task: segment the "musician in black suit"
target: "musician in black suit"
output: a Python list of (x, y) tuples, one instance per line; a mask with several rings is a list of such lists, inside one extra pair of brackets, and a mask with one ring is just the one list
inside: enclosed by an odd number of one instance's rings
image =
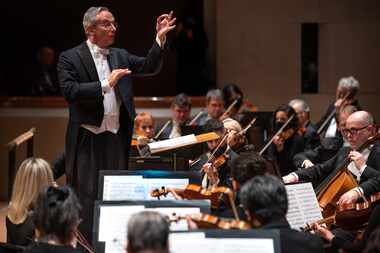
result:
[[(167, 139), (174, 138), (182, 136), (182, 132), (181, 128), (186, 125), (190, 121), (191, 107), (192, 106), (190, 97), (183, 93), (179, 93), (173, 100), (171, 106), (171, 112), (172, 116), (169, 122), (159, 127), (156, 131), (157, 135), (157, 139)], [(161, 133), (158, 132), (161, 131)]]
[(299, 130), (298, 131), (301, 136), (303, 136), (304, 140), (305, 150), (308, 150), (316, 148), (319, 144), (319, 138), (316, 132), (316, 129), (315, 125), (311, 123), (310, 118), (310, 108), (308, 104), (304, 100), (300, 99), (294, 99), (289, 102), (289, 106), (293, 108), (296, 113), (297, 117)]
[(356, 98), (360, 88), (360, 84), (354, 77), (350, 76), (351, 77), (344, 77), (339, 80), (338, 85), (336, 91), (336, 98), (335, 102), (331, 103), (322, 117), (316, 124), (317, 133), (320, 135), (322, 145), (326, 145), (329, 148), (337, 151), (339, 148), (339, 141), (336, 140), (342, 138), (338, 130), (337, 123), (337, 113), (346, 105), (353, 105), (360, 110), (360, 107)]
[(133, 91), (131, 75), (141, 73), (153, 73), (159, 70), (161, 63), (166, 34), (175, 27), (172, 13), (161, 15), (157, 20), (156, 27), (157, 35), (152, 47), (146, 57), (139, 57), (131, 54), (123, 49), (111, 48), (116, 34), (117, 24), (111, 12), (106, 7), (90, 7), (84, 15), (83, 26), (88, 40), (74, 48), (67, 50), (60, 55), (57, 68), (62, 93), (69, 104), (69, 110), (70, 114), (66, 136), (66, 174), (69, 182), (76, 190), (83, 206), (83, 220), (81, 228), (88, 238), (91, 232), (93, 203), (97, 193), (98, 170), (127, 169), (127, 164), (135, 114), (135, 110), (133, 102)]
[(241, 202), (246, 211), (249, 220), (253, 227), (265, 229), (277, 229), (280, 231), (281, 247), (281, 252), (285, 253), (290, 252), (295, 253), (300, 252), (324, 252), (322, 240), (314, 235), (301, 232), (291, 229), (289, 224), (286, 219), (286, 214), (288, 210), (288, 200), (285, 187), (279, 179), (273, 176), (265, 175), (263, 176), (257, 176), (245, 183), (242, 188), (240, 194)]
[[(330, 146), (322, 144), (319, 145), (315, 148), (311, 150), (306, 150), (303, 152), (296, 154), (293, 159), (294, 164), (298, 168), (309, 168), (315, 164), (324, 162), (332, 158), (342, 146), (349, 146), (349, 144), (344, 136), (336, 138), (336, 144)], [(347, 105), (339, 111), (338, 116), (337, 114), (338, 124), (339, 136), (341, 136), (341, 131), (345, 129), (346, 125), (346, 120), (350, 115), (359, 110), (355, 106)], [(336, 147), (340, 148), (335, 151)]]
[(376, 127), (372, 116), (367, 111), (357, 111), (349, 116), (346, 122), (346, 127), (344, 133), (351, 147), (342, 147), (334, 157), (323, 163), (315, 165), (307, 169), (302, 169), (283, 177), (284, 183), (295, 183), (301, 181), (323, 180), (319, 188), (323, 187), (341, 168), (343, 161), (348, 157), (352, 162), (346, 167), (358, 181), (359, 186), (344, 193), (340, 198), (338, 204), (344, 204), (356, 202), (359, 197), (363, 196), (367, 197), (379, 188), (380, 160), (380, 143), (376, 142), (372, 145), (362, 151), (361, 153), (356, 150), (371, 137), (376, 136)]

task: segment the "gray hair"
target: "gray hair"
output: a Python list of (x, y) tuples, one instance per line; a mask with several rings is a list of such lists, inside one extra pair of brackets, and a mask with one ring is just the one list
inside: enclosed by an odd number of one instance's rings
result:
[(87, 30), (90, 26), (94, 25), (96, 21), (96, 17), (100, 12), (104, 11), (108, 11), (110, 10), (106, 7), (98, 6), (100, 7), (90, 7), (85, 13), (83, 17), (83, 27), (85, 31), (86, 35), (87, 34)]
[(132, 215), (128, 223), (128, 231), (127, 236), (128, 244), (127, 248), (129, 253), (134, 253), (150, 251), (155, 252), (168, 252), (169, 250), (168, 244), (169, 228), (169, 222), (164, 216), (159, 213), (151, 211), (143, 211), (136, 214)]
[(289, 106), (293, 107), (293, 109), (296, 105), (300, 105), (300, 110), (303, 112), (310, 112), (310, 108), (308, 104), (304, 100), (300, 99), (294, 99), (289, 102)]
[(207, 92), (206, 98), (207, 104), (209, 103), (211, 99), (219, 100), (223, 100), (223, 95), (221, 90), (219, 89), (212, 89)]
[(356, 79), (352, 76), (348, 76), (350, 77), (344, 77), (339, 80), (338, 87), (347, 89), (352, 90), (357, 92), (359, 90), (360, 86), (360, 85), (357, 79)]

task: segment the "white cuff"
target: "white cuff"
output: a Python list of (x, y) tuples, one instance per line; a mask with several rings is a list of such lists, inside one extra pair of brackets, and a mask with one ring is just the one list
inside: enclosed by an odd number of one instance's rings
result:
[(362, 175), (364, 171), (367, 166), (365, 163), (361, 168), (359, 168), (360, 175)]
[(360, 187), (356, 187), (352, 189), (357, 192), (361, 197), (364, 197), (364, 192), (362, 188)]
[(164, 48), (163, 47), (165, 44), (166, 40), (166, 36), (165, 36), (163, 41), (161, 45), (161, 43), (160, 38), (159, 40), (158, 36), (156, 36), (156, 41), (160, 48)]
[(108, 79), (105, 79), (101, 81), (101, 87), (104, 95), (104, 93), (106, 93), (110, 92), (111, 88), (109, 84), (109, 83)]
[(299, 182), (299, 178), (297, 174), (295, 172), (291, 172), (293, 173), (288, 174), (294, 176), (296, 179), (297, 184)]

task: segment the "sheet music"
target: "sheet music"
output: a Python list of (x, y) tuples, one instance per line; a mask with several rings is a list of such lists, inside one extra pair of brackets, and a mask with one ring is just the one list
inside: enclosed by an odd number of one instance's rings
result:
[(103, 200), (111, 200), (115, 201), (120, 200), (142, 200), (146, 199), (146, 188), (144, 182), (143, 176), (139, 175), (133, 176), (135, 175), (108, 175), (104, 177), (103, 192)]
[(117, 240), (121, 242), (125, 241), (127, 230), (127, 224), (131, 216), (134, 214), (144, 210), (146, 208), (143, 206), (101, 206), (100, 208), (98, 236), (98, 241), (103, 241), (108, 242)]
[(170, 233), (169, 236), (169, 241), (170, 253), (204, 253), (208, 252), (206, 250), (209, 246), (206, 240), (204, 232), (193, 232), (191, 233)]
[[(193, 214), (197, 214), (200, 213), (200, 208), (196, 207), (161, 207), (157, 208), (147, 209), (145, 210), (155, 211), (160, 213), (171, 218), (175, 218), (175, 216), (179, 217)], [(188, 225), (186, 220), (181, 219), (177, 222), (172, 222), (170, 225), (170, 230), (173, 231), (184, 231), (188, 230)]]
[[(146, 200), (157, 200), (157, 198), (151, 197), (150, 192), (155, 189), (159, 189), (163, 186), (166, 188), (175, 188), (184, 189), (189, 183), (189, 179), (187, 178), (147, 178), (149, 179), (144, 179), (146, 183)], [(170, 200), (175, 200), (174, 196), (172, 194), (168, 194), (166, 197), (162, 196), (161, 199)]]
[[(143, 176), (127, 175), (114, 175), (110, 176), (104, 176), (103, 193), (103, 201), (132, 200), (158, 200), (150, 196), (151, 190), (156, 189), (160, 189), (163, 185), (167, 188), (185, 188), (189, 183), (189, 178), (143, 178)], [(165, 197), (161, 197), (169, 200), (174, 200), (173, 194), (169, 194)]]
[(323, 218), (320, 209), (316, 196), (311, 183), (301, 183), (303, 184), (286, 185), (286, 190), (287, 190), (289, 206), (287, 215), (287, 219), (291, 227), (298, 230), (306, 225)]
[(179, 137), (151, 143), (148, 144), (149, 147), (152, 154), (153, 153), (158, 152), (158, 151), (163, 150), (169, 149), (175, 147), (179, 147), (193, 144), (197, 142), (197, 140), (194, 134), (190, 134), (192, 135), (188, 135)]
[[(105, 241), (105, 253), (125, 253), (127, 242), (126, 240), (128, 231), (127, 230), (127, 225), (129, 220), (132, 215), (141, 211), (155, 211), (165, 215), (171, 216), (175, 213), (180, 216), (188, 215), (189, 214), (200, 213), (200, 208), (196, 207), (180, 207), (150, 208), (146, 208), (143, 206), (101, 206), (100, 212), (99, 223), (99, 230), (98, 241)], [(187, 230), (187, 221), (181, 221), (180, 223), (171, 225), (170, 229), (176, 231), (183, 230)]]
[(274, 246), (273, 239), (267, 238), (206, 238), (204, 233), (171, 233), (169, 238), (170, 252), (173, 253), (191, 253), (195, 252), (200, 253), (249, 253), (253, 252), (258, 253), (274, 253)]
[(216, 252), (221, 253), (250, 253), (254, 250), (255, 253), (274, 253), (274, 246), (273, 239), (267, 238), (209, 238), (205, 239), (210, 243), (215, 245), (215, 250), (211, 251), (212, 253)]

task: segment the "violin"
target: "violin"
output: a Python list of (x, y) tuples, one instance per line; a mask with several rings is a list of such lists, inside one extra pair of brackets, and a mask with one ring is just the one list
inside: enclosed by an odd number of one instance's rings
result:
[(232, 190), (226, 187), (214, 187), (210, 189), (203, 188), (199, 185), (192, 184), (188, 184), (184, 189), (168, 188), (163, 186), (159, 189), (155, 189), (151, 191), (151, 196), (158, 199), (162, 196), (166, 197), (169, 193), (173, 195), (176, 199), (207, 199), (211, 201), (211, 207), (215, 209), (219, 208), (223, 193), (224, 194), (229, 195), (233, 194)]
[(230, 229), (247, 230), (252, 228), (250, 224), (244, 221), (240, 221), (233, 219), (222, 219), (216, 216), (202, 213), (185, 216), (178, 216), (174, 213), (172, 219), (171, 217), (170, 222), (177, 222), (182, 219), (189, 219), (196, 224), (198, 229), (221, 229), (225, 230)]
[(372, 211), (376, 205), (380, 203), (380, 192), (377, 192), (369, 197), (368, 200), (364, 198), (364, 201), (350, 204), (346, 204), (338, 206), (335, 214), (327, 218), (322, 219), (312, 223), (312, 224), (307, 224), (302, 230), (306, 232), (313, 230), (313, 224), (325, 224), (330, 225), (334, 224), (337, 226), (346, 230), (356, 230), (364, 226), (368, 221)]
[(285, 130), (278, 135), (279, 137), (285, 141), (294, 135), (297, 132), (292, 128), (288, 128), (290, 129)]
[(219, 208), (222, 201), (223, 201), (231, 207), (235, 217), (238, 220), (240, 220), (235, 203), (235, 194), (230, 188), (226, 187), (213, 187), (209, 189), (204, 188), (199, 185), (192, 184), (188, 184), (184, 189), (167, 188), (163, 186), (161, 188), (152, 190), (151, 195), (152, 197), (160, 199), (161, 196), (165, 196), (170, 193), (178, 200), (185, 199), (191, 200), (200, 199), (205, 199), (210, 200), (211, 208), (215, 209)]
[[(289, 138), (295, 133), (290, 131), (293, 128), (287, 129), (289, 130), (284, 131), (287, 126), (291, 121), (294, 118), (295, 114), (292, 114), (289, 118), (284, 124), (266, 144), (261, 150), (259, 153), (261, 155), (265, 152), (267, 148), (271, 145), (276, 136), (278, 136), (282, 134), (283, 132), (287, 132), (281, 137), (286, 139)], [(286, 137), (288, 138), (285, 138)]]

